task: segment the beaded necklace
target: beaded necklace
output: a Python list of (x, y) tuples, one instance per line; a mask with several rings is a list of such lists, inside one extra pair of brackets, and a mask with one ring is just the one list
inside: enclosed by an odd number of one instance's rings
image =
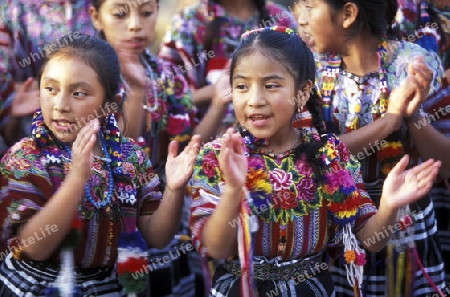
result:
[[(339, 119), (340, 126), (344, 127), (345, 131), (340, 131), (335, 127), (335, 123), (332, 114), (332, 100), (334, 96), (342, 96), (343, 92), (336, 92), (336, 83), (339, 79), (339, 75), (344, 75), (352, 79), (359, 85), (359, 80), (356, 80), (353, 75), (341, 69), (342, 59), (335, 54), (332, 54), (327, 61), (327, 65), (323, 77), (323, 81), (321, 87), (323, 108), (325, 121), (328, 129), (335, 133), (347, 133), (360, 128), (361, 124), (358, 114), (360, 115), (365, 112), (362, 108), (355, 110), (355, 119), (351, 121), (347, 121), (347, 117)], [(388, 65), (386, 60), (388, 55), (388, 40), (382, 39), (378, 47), (377, 54), (379, 68), (378, 72), (379, 76), (379, 87), (380, 95), (378, 99), (372, 106), (371, 112), (373, 121), (383, 117), (387, 111), (390, 91), (388, 87), (387, 74), (387, 69)], [(399, 139), (399, 132), (397, 131), (390, 134), (386, 139), (386, 145), (382, 147), (376, 154), (377, 158), (381, 165), (380, 168), (382, 176), (386, 176), (404, 154), (404, 148), (402, 143)], [(343, 102), (348, 105), (343, 108), (349, 113), (348, 104), (348, 98), (340, 98), (339, 102)], [(364, 86), (362, 83), (359, 87), (363, 93)]]

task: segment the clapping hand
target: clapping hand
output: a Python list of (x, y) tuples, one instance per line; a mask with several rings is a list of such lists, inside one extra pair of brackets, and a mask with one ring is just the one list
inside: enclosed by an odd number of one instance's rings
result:
[(244, 156), (244, 151), (242, 139), (239, 133), (235, 132), (234, 133), (232, 128), (229, 128), (223, 137), (223, 142), (218, 159), (220, 168), (223, 175), (223, 177), (227, 184), (235, 189), (239, 189), (244, 187), (248, 168), (247, 159), (245, 155)]
[(393, 210), (419, 199), (429, 192), (438, 173), (440, 168), (441, 162), (430, 159), (425, 162), (405, 171), (409, 161), (409, 156), (405, 155), (389, 173), (384, 183), (383, 188), (382, 198), (380, 206), (382, 205), (387, 208)]
[(179, 141), (173, 141), (169, 144), (167, 161), (165, 167), (166, 176), (167, 180), (167, 186), (170, 190), (175, 191), (183, 189), (186, 185), (192, 174), (194, 165), (200, 146), (200, 135), (194, 135), (188, 144), (181, 153), (177, 156), (179, 145)]
[(72, 153), (71, 172), (77, 176), (81, 177), (84, 182), (88, 181), (92, 173), (91, 171), (93, 160), (93, 153), (97, 138), (97, 134), (100, 128), (100, 125), (98, 119), (92, 120), (80, 129), (75, 140), (72, 145), (71, 149)]
[(416, 113), (419, 109), (420, 105), (425, 101), (428, 95), (433, 77), (433, 73), (429, 67), (425, 63), (423, 57), (419, 57), (409, 65), (408, 70), (407, 83), (414, 87), (415, 91), (414, 97), (410, 100), (406, 102), (405, 116), (410, 117)]

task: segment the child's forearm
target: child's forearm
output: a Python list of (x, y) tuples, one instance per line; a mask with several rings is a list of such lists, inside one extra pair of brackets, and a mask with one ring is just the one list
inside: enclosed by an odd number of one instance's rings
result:
[(446, 178), (450, 177), (450, 156), (449, 152), (450, 144), (450, 139), (433, 127), (425, 116), (419, 116), (408, 121), (408, 127), (414, 143), (422, 160), (425, 161), (431, 158), (442, 161), (442, 165), (439, 173), (442, 178)]
[[(215, 259), (225, 259), (233, 255), (234, 247), (236, 246), (237, 236), (237, 221), (239, 214), (239, 209), (243, 193), (242, 189), (231, 189), (225, 186), (225, 190), (215, 211), (207, 221), (203, 233), (203, 243), (208, 250), (208, 254)], [(241, 199), (236, 199), (240, 197)]]
[[(396, 230), (397, 217), (398, 209), (389, 209), (381, 203), (378, 212), (369, 219), (361, 230), (357, 234), (358, 240), (364, 244), (366, 242), (372, 243), (368, 246), (363, 246), (371, 252), (378, 252), (385, 247), (389, 240)], [(382, 234), (383, 236), (379, 236), (376, 234)], [(383, 197), (381, 197), (381, 201), (383, 201)], [(375, 236), (377, 240), (374, 240)], [(385, 236), (386, 234), (389, 236)]]
[(143, 235), (149, 246), (156, 248), (164, 248), (172, 239), (178, 230), (179, 228), (184, 200), (185, 189), (183, 188), (179, 190), (173, 191), (166, 187), (160, 206), (154, 214), (150, 216), (144, 216), (140, 218), (140, 230), (143, 231)]
[[(31, 238), (35, 239), (32, 244), (22, 245), (22, 251), (30, 258), (34, 260), (43, 261), (47, 259), (57, 248), (68, 232), (75, 216), (80, 199), (83, 195), (84, 191), (84, 183), (82, 179), (74, 175), (69, 174), (61, 186), (53, 196), (49, 200), (46, 205), (27, 222), (21, 229), (17, 237), (21, 243)], [(35, 238), (36, 234), (40, 234), (49, 226), (55, 225), (56, 231), (44, 237)]]

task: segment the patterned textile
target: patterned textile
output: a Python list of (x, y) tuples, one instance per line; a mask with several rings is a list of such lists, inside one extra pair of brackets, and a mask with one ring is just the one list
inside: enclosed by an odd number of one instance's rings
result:
[[(355, 234), (377, 210), (364, 189), (358, 163), (338, 139), (330, 135), (319, 154), (328, 168), (330, 158), (338, 163), (331, 162), (332, 173), (326, 172), (323, 179), (318, 181), (313, 169), (304, 158), (295, 158), (294, 149), (275, 155), (259, 150), (247, 150), (248, 170), (246, 187), (249, 191), (249, 203), (252, 214), (256, 216), (259, 226), (254, 238), (254, 257), (262, 256), (281, 264), (293, 260), (299, 260), (321, 253), (328, 248), (337, 252), (342, 251), (342, 242), (345, 231), (343, 227), (348, 222), (338, 214), (344, 208), (351, 207), (352, 211), (348, 210), (346, 217), (355, 216), (355, 220), (348, 220)], [(198, 156), (194, 169), (193, 182), (193, 197), (190, 226), (193, 234), (193, 240), (195, 247), (204, 257), (208, 257), (208, 251), (202, 242), (203, 228), (219, 202), (224, 182), (218, 163), (218, 157), (222, 143), (219, 139), (205, 145)], [(236, 276), (231, 280), (227, 273), (226, 280), (222, 279), (213, 284), (213, 293), (220, 297), (233, 287)], [(302, 142), (316, 141), (319, 136), (302, 130)], [(317, 292), (315, 296), (324, 296), (323, 293)], [(320, 278), (314, 278), (313, 282), (320, 282)], [(331, 293), (333, 289), (328, 287), (327, 291)], [(280, 283), (275, 280), (275, 287)]]
[[(406, 37), (406, 40), (409, 40), (433, 51), (438, 51), (445, 69), (450, 68), (450, 7), (440, 6), (432, 1), (420, 1), (421, 15), (420, 25), (417, 24), (418, 7), (410, 0), (400, 0), (398, 3), (400, 8), (396, 20), (402, 35)], [(448, 221), (448, 212), (450, 208), (450, 189), (447, 179), (447, 184), (443, 181), (437, 184), (430, 192), (430, 196), (433, 201), (435, 209), (438, 227), (438, 235), (440, 240), (442, 251), (444, 255), (450, 253), (450, 229)], [(424, 108), (430, 115), (443, 115), (436, 112), (440, 107), (445, 107), (446, 103), (445, 97), (450, 97), (450, 85), (431, 98), (424, 104)], [(434, 125), (450, 138), (450, 121), (438, 121)], [(425, 27), (427, 35), (431, 35), (436, 36), (437, 45), (430, 44), (424, 40), (421, 27)], [(447, 283), (447, 288), (450, 284), (450, 257), (444, 257), (446, 273), (445, 279)], [(432, 24), (437, 21), (441, 23), (442, 32), (447, 39), (446, 43), (436, 31), (436, 26)], [(435, 16), (430, 18), (430, 10)]]
[[(110, 269), (114, 267), (117, 261), (118, 244), (119, 236), (130, 221), (135, 221), (139, 215), (151, 215), (158, 207), (162, 195), (159, 189), (159, 179), (151, 167), (150, 161), (143, 150), (135, 143), (127, 138), (122, 137), (120, 142), (121, 156), (120, 167), (113, 170), (123, 172), (121, 181), (115, 180), (113, 194), (111, 202), (103, 207), (95, 208), (85, 195), (81, 198), (78, 213), (81, 219), (83, 236), (79, 245), (74, 250), (74, 263), (81, 274), (97, 269)], [(10, 148), (2, 160), (0, 168), (1, 175), (0, 180), (1, 189), (0, 193), (1, 209), (0, 207), (1, 240), (3, 245), (8, 241), (8, 247), (2, 246), (2, 254), (11, 253), (16, 254), (17, 241), (16, 237), (18, 228), (29, 220), (28, 219), (41, 210), (57, 190), (70, 170), (70, 156), (60, 143), (50, 138), (41, 138), (43, 129), (36, 129), (33, 138), (25, 138)], [(104, 158), (94, 157), (92, 168), (92, 175), (88, 183), (90, 187), (92, 196), (98, 201), (108, 189), (109, 183), (108, 173)], [(35, 262), (31, 261), (22, 252), (21, 259), (25, 266), (17, 264), (16, 273), (25, 272), (31, 268), (37, 279), (44, 278), (45, 271), (41, 271)], [(18, 292), (27, 292), (32, 283), (11, 283), (3, 282), (9, 289)], [(45, 264), (51, 266), (58, 267), (60, 250), (56, 249)], [(126, 195), (132, 189), (136, 191), (136, 197), (130, 197)], [(54, 276), (50, 274), (47, 282), (54, 282)], [(105, 282), (112, 282), (106, 276)], [(8, 277), (7, 273), (3, 274), (2, 278)], [(5, 261), (1, 265), (9, 265)], [(104, 126), (101, 133), (105, 133)], [(125, 193), (120, 189), (127, 189)], [(10, 269), (5, 267), (3, 271)], [(125, 176), (129, 177), (128, 181)]]
[[(213, 1), (200, 1), (200, 3), (188, 7), (174, 17), (171, 28), (166, 34), (162, 42), (159, 55), (166, 63), (168, 68), (173, 73), (181, 73), (192, 87), (199, 88), (208, 84), (206, 78), (208, 69), (217, 69), (218, 64), (223, 64), (223, 60), (230, 58), (236, 46), (238, 45), (241, 34), (248, 30), (263, 26), (269, 26), (278, 25), (291, 28), (296, 30), (297, 23), (291, 12), (285, 9), (280, 5), (269, 2), (266, 7), (270, 19), (263, 22), (259, 22), (259, 14), (245, 21), (228, 15), (223, 7)], [(219, 17), (222, 19), (221, 25), (217, 32), (213, 32), (215, 37), (212, 40), (211, 49), (209, 52), (205, 50), (205, 41), (206, 29), (210, 21)], [(232, 105), (230, 104), (227, 109), (223, 122), (224, 129), (234, 123), (235, 119), (232, 110)], [(200, 112), (198, 116), (200, 118), (204, 115)]]
[[(0, 296), (5, 297), (28, 296), (44, 296), (43, 292), (52, 285), (59, 272), (58, 267), (47, 267), (37, 262), (23, 261), (16, 261), (10, 253), (0, 267), (0, 283), (3, 283), (0, 287)], [(80, 290), (81, 296), (94, 296), (117, 297), (127, 296), (118, 283), (115, 269), (98, 268), (86, 271), (76, 269), (75, 272), (77, 276), (77, 286)], [(18, 287), (18, 293), (14, 290)], [(24, 273), (16, 273), (19, 271)]]
[[(181, 151), (190, 140), (194, 124), (195, 110), (192, 103), (191, 93), (183, 76), (172, 73), (163, 67), (162, 61), (153, 56), (149, 50), (145, 50), (140, 57), (147, 74), (152, 84), (148, 87), (146, 107), (143, 123), (143, 134), (139, 142), (151, 160), (154, 170), (158, 173), (163, 189), (165, 185), (165, 165), (168, 153), (167, 149), (170, 141), (175, 140), (180, 142)], [(188, 258), (194, 259), (196, 256), (193, 251), (179, 255), (175, 252), (181, 250), (181, 246), (186, 244), (179, 235), (189, 236), (189, 231), (186, 226), (188, 217), (184, 216), (182, 220), (186, 223), (181, 225), (178, 235), (174, 237), (171, 243), (163, 249), (149, 249), (149, 259), (162, 259), (168, 257), (173, 260), (165, 266), (157, 265), (157, 268), (150, 272), (150, 289), (153, 296), (195, 296), (195, 276)], [(126, 96), (126, 89), (122, 83), (121, 92)], [(190, 195), (186, 195), (185, 201), (191, 200)]]
[[(89, 12), (90, 0), (73, 0), (64, 5), (64, 1), (40, 0), (2, 0), (0, 4), (0, 127), (3, 127), (9, 118), (12, 101), (15, 95), (14, 88), (14, 81), (24, 82), (28, 77), (36, 78), (45, 52), (44, 45), (55, 40), (68, 33), (82, 33), (93, 35), (94, 31), (91, 22)], [(23, 126), (24, 134), (29, 136), (31, 132), (28, 123)], [(4, 154), (4, 150), (0, 150), (0, 154)]]
[[(162, 176), (164, 169), (165, 161), (167, 157), (167, 147), (170, 141), (175, 140), (179, 141), (181, 150), (188, 143), (191, 137), (193, 128), (195, 111), (193, 107), (191, 95), (187, 84), (183, 76), (179, 75), (172, 75), (162, 68), (162, 61), (154, 57), (149, 50), (146, 49), (141, 56), (141, 60), (146, 70), (147, 75), (151, 80), (151, 84), (148, 88), (147, 93), (146, 112), (143, 121), (143, 132), (141, 145), (149, 156), (153, 166), (158, 173)], [(126, 91), (123, 83), (120, 90), (125, 96), (126, 101)], [(130, 121), (133, 119), (126, 119)]]
[[(333, 117), (333, 123), (329, 124), (327, 128), (333, 127), (332, 133), (347, 133), (360, 127), (370, 124), (380, 109), (379, 88), (380, 77), (376, 72), (361, 77), (338, 70), (332, 98), (331, 109)], [(423, 266), (436, 286), (442, 289), (444, 285), (444, 270), (437, 232), (436, 220), (432, 202), (428, 195), (416, 203), (410, 205), (410, 210), (414, 214), (414, 235), (408, 236), (396, 243), (406, 243), (414, 240)], [(406, 75), (408, 63), (416, 56), (423, 56), (425, 61), (434, 72), (435, 79), (432, 84), (430, 94), (440, 90), (443, 82), (443, 70), (437, 55), (429, 53), (417, 45), (405, 42), (389, 41), (387, 61), (383, 62), (386, 72), (388, 89), (392, 90), (402, 82)], [(374, 152), (369, 151), (360, 158), (363, 178), (367, 190), (375, 203), (379, 203), (383, 181), (383, 173), (378, 154), (388, 152), (392, 154), (399, 153), (394, 146), (390, 145), (385, 149)], [(386, 296), (386, 278), (385, 273), (386, 251), (368, 255), (368, 263), (365, 267), (365, 282), (362, 287), (366, 296)], [(331, 268), (336, 286), (336, 296), (353, 296), (353, 291), (347, 284), (345, 269), (337, 264)], [(340, 63), (340, 57), (334, 54), (317, 55), (318, 86), (321, 91), (324, 87), (324, 79), (327, 65)], [(416, 278), (414, 283), (413, 296), (425, 296), (435, 293), (435, 289), (431, 286), (419, 268), (415, 274)], [(407, 130), (405, 126), (395, 134), (407, 151), (412, 152), (413, 148), (408, 137)], [(450, 118), (439, 118), (433, 125), (441, 128), (450, 127)]]
[[(400, 37), (406, 40), (420, 45), (427, 49), (438, 53), (441, 57), (444, 68), (450, 68), (450, 6), (437, 5), (434, 1), (419, 0), (421, 1), (405, 0), (398, 0), (399, 9), (396, 18), (396, 23), (400, 32)], [(417, 20), (420, 13), (420, 21)], [(419, 2), (418, 6), (415, 2)]]

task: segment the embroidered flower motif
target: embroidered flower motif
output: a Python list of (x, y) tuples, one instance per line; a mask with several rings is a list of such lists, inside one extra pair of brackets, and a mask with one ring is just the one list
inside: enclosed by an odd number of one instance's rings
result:
[(301, 200), (305, 200), (307, 203), (311, 200), (315, 199), (315, 193), (317, 190), (316, 184), (313, 179), (309, 176), (302, 178), (299, 183), (296, 184), (296, 188), (298, 193), (298, 199)]
[(170, 135), (177, 135), (182, 133), (186, 129), (184, 128), (189, 126), (189, 124), (190, 120), (187, 114), (181, 115), (174, 115), (170, 114), (168, 118), (167, 125), (167, 130)]
[(284, 189), (290, 189), (290, 187), (292, 183), (292, 173), (287, 173), (284, 171), (277, 168), (274, 169), (274, 170), (270, 172), (270, 180), (273, 185), (274, 192), (275, 191), (280, 191)]
[(274, 197), (272, 198), (274, 202), (274, 205), (286, 210), (291, 209), (297, 207), (298, 203), (295, 194), (288, 190), (280, 190), (282, 191), (275, 192)]
[(208, 153), (204, 155), (204, 159), (202, 163), (203, 170), (208, 177), (209, 178), (214, 178), (217, 174), (217, 170), (219, 165), (215, 154), (213, 151), (209, 151)]

